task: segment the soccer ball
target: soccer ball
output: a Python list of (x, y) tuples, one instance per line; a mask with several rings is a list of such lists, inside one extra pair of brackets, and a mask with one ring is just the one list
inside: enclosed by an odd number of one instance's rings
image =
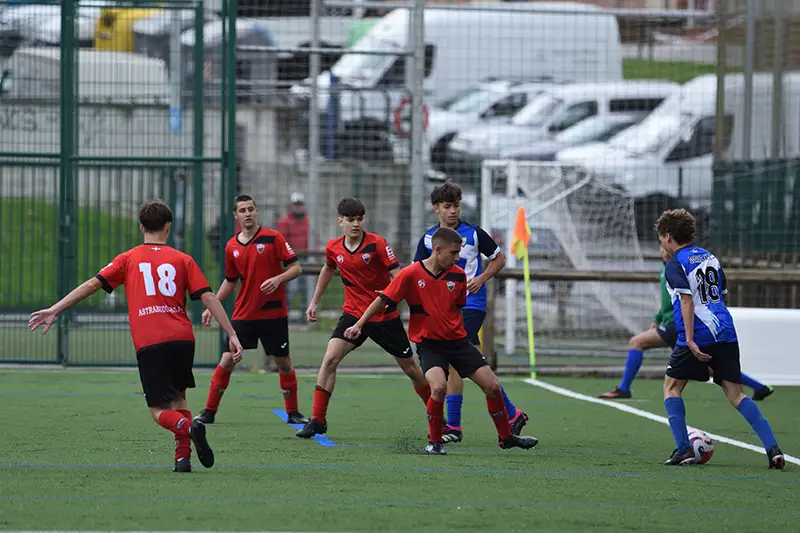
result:
[(709, 461), (713, 455), (714, 451), (714, 441), (704, 432), (696, 429), (689, 432), (689, 441), (694, 453), (696, 461), (696, 464), (703, 464)]

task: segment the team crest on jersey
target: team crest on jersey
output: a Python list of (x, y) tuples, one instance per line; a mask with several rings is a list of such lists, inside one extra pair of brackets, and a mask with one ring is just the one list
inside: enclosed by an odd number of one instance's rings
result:
[(236, 258), (238, 258), (240, 254), (238, 249), (233, 251), (233, 256)]
[(424, 288), (426, 285), (425, 281), (421, 279), (419, 280), (418, 281), (418, 285), (420, 288)]
[(364, 253), (363, 255), (362, 253), (362, 258), (365, 263), (369, 264), (371, 257), (372, 256), (368, 253)]
[(447, 289), (451, 292), (454, 290), (455, 286), (455, 282), (451, 281), (448, 281), (446, 284)]
[(260, 254), (262, 254), (265, 248), (265, 245), (260, 243), (256, 245), (257, 252)]
[(342, 255), (338, 255), (336, 258), (337, 262), (341, 264), (342, 262), (343, 264), (344, 259)]
[(462, 248), (466, 246), (467, 242), (467, 238), (466, 236), (462, 236)]

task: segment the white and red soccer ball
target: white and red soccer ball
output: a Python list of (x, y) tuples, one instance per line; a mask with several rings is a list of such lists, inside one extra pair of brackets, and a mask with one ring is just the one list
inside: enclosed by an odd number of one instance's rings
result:
[(714, 451), (714, 441), (705, 432), (695, 429), (690, 431), (688, 435), (690, 444), (694, 452), (696, 464), (703, 464), (709, 461), (713, 455)]

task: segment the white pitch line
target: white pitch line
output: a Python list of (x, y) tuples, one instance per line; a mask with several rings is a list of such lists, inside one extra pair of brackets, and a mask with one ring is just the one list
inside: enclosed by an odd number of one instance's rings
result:
[[(45, 530), (33, 530), (29, 531), (5, 531), (2, 533), (235, 533), (233, 532), (199, 532), (183, 531), (185, 532), (177, 531), (163, 532), (151, 531), (144, 532), (134, 531), (116, 531), (112, 530), (104, 531), (83, 531), (79, 530), (71, 531)], [(292, 532), (270, 531), (262, 531), (260, 532), (250, 532), (253, 533), (304, 533), (302, 532)], [(318, 533), (326, 533), (324, 532), (315, 532)], [(242, 532), (235, 532), (238, 533), (244, 533)]]
[[(523, 381), (534, 386), (539, 387), (564, 396), (592, 403), (609, 407), (631, 414), (653, 421), (668, 425), (670, 424), (668, 418), (661, 416), (623, 404), (592, 397), (544, 382), (537, 380), (526, 378)], [(763, 447), (752, 445), (744, 442), (708, 432), (703, 430), (707, 434), (715, 441), (724, 443), (744, 449), (756, 452), (761, 454), (765, 454)], [(792, 464), (800, 465), (800, 459), (789, 455), (784, 454), (785, 461)], [(688, 425), (689, 430), (700, 429)]]

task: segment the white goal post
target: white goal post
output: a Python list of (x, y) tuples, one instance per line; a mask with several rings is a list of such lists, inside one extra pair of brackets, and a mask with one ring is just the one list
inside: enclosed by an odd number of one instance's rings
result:
[[(602, 183), (583, 167), (547, 162), (503, 160), (488, 160), (483, 163), (481, 178), (481, 226), (489, 232), (502, 238), (508, 267), (515, 267), (518, 260), (509, 252), (517, 209), (524, 205), (532, 234), (529, 250), (531, 269), (560, 269), (626, 272), (639, 271), (658, 272), (661, 260), (652, 260), (655, 250), (648, 254), (652, 258), (645, 261), (636, 231), (633, 198), (626, 193)], [(534, 329), (538, 337), (541, 328), (549, 338), (568, 340), (583, 336), (588, 346), (600, 346), (611, 338), (619, 341), (648, 328), (659, 305), (659, 289), (657, 283), (582, 282), (557, 284), (532, 283), (534, 306)], [(505, 323), (505, 355), (515, 355), (517, 335), (526, 335), (525, 309), (521, 282), (506, 279), (504, 305), (496, 308)]]

